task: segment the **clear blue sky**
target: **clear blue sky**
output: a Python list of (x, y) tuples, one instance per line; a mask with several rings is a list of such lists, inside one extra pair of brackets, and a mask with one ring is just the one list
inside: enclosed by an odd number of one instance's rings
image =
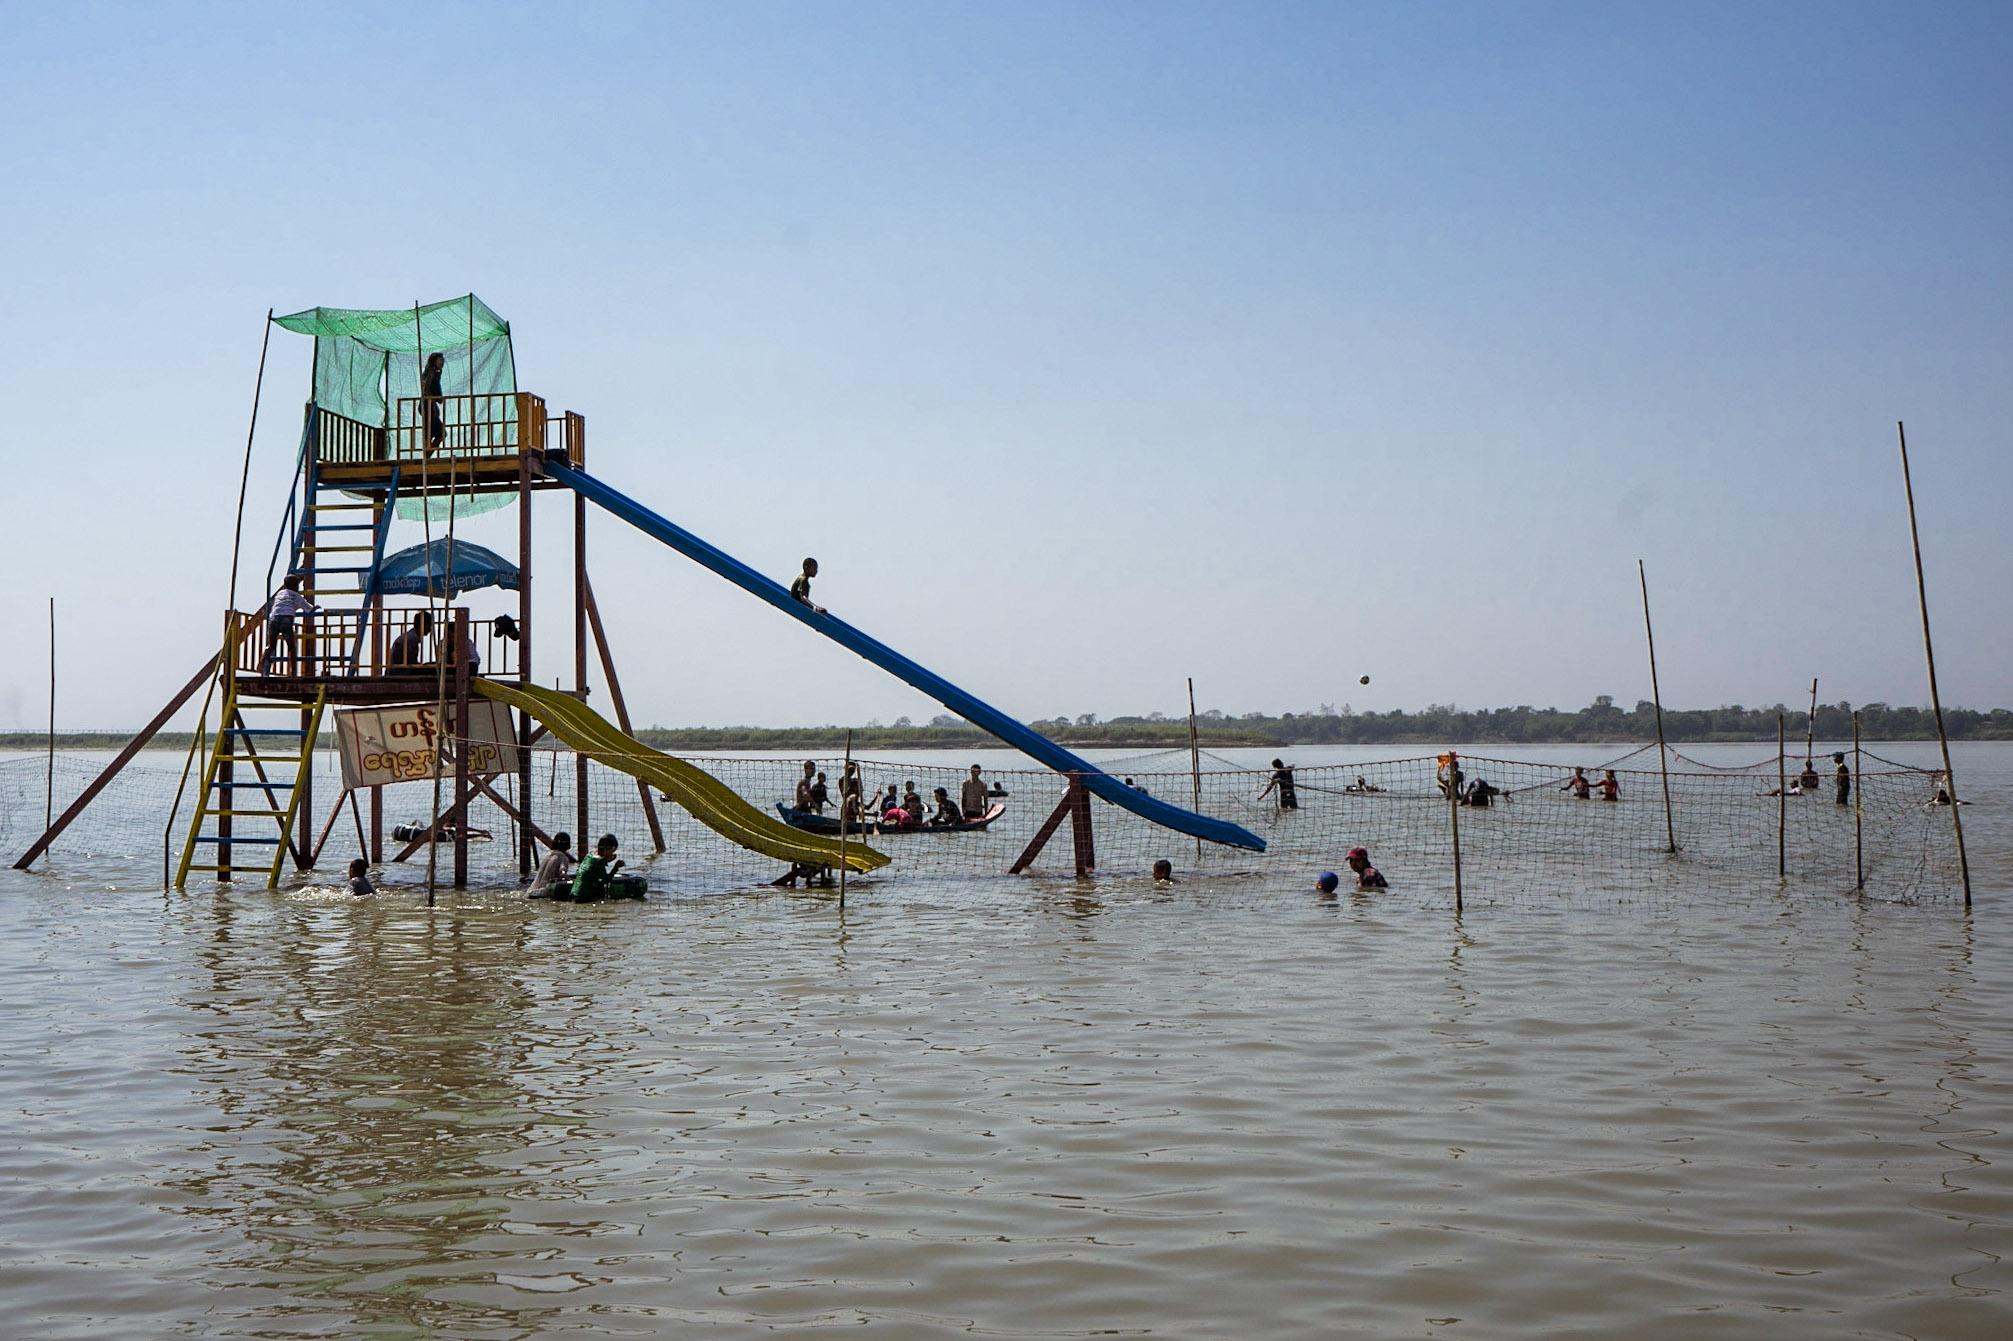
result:
[[(212, 648), (226, 586), (237, 473), (265, 309), (398, 305), (475, 290), (513, 322), (522, 384), (588, 416), (595, 472), (773, 574), (819, 555), (823, 603), (1020, 716), (1180, 709), (1184, 675), (1223, 710), (1581, 703), (1648, 696), (1633, 561), (1648, 559), (1671, 704), (1796, 702), (1815, 673), (1827, 701), (1926, 701), (1892, 422), (1909, 421), (1947, 702), (2013, 704), (2009, 245), (2013, 232), (2013, 9), (2003, 4), (1489, 5), (15, 6), (1, 63), (7, 320), (0, 327), (10, 469), (0, 729), (42, 721), (46, 597), (62, 619), (62, 725), (138, 723)], [(597, 516), (593, 567), (639, 717), (668, 724), (928, 718), (932, 704), (673, 555)], [(275, 333), (245, 541), (262, 575), (291, 465), (310, 343)], [(563, 505), (553, 496), (539, 518), (557, 572)], [(476, 540), (513, 534), (505, 512), (468, 528)]]

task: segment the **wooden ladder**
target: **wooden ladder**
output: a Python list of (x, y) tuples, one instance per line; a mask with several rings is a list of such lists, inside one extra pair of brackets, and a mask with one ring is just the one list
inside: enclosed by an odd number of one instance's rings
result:
[[(303, 711), (300, 704), (289, 702), (247, 702), (238, 698), (234, 676), (226, 682), (217, 731), (205, 767), (204, 780), (175, 879), (175, 888), (184, 889), (190, 871), (208, 872), (225, 881), (241, 871), (263, 871), (268, 887), (275, 887), (291, 840), (299, 803), (299, 782), (309, 771), (328, 692), (325, 686), (316, 694), (303, 727), (255, 727), (245, 724), (247, 711)], [(275, 823), (275, 836), (250, 836), (235, 831), (238, 819), (267, 819)], [(233, 860), (239, 847), (270, 848), (270, 860), (256, 863)], [(298, 743), (293, 753), (259, 752), (258, 741)], [(265, 807), (240, 805), (239, 792), (261, 792)], [(237, 764), (250, 763), (255, 779), (238, 779)], [(211, 862), (195, 861), (200, 849), (207, 847)], [(291, 763), (292, 776), (276, 776), (280, 766)]]

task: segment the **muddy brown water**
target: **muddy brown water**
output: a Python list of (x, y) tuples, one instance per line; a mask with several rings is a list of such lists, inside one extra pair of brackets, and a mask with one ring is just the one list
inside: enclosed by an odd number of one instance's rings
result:
[(2013, 747), (1973, 747), (1962, 758), (1977, 908), (1818, 895), (1446, 909), (1405, 894), (1322, 902), (1284, 878), (1000, 882), (824, 900), (754, 889), (674, 894), (642, 905), (544, 906), (478, 890), (427, 908), (408, 892), (358, 901), (319, 887), (163, 896), (143, 863), (0, 877), (11, 910), (0, 939), (0, 1335), (32, 1338), (794, 1336), (848, 1326), (877, 1337), (2013, 1337)]

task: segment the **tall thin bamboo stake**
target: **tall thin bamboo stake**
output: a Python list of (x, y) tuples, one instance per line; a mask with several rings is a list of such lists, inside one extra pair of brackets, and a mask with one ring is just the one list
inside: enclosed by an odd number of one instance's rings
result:
[(1463, 912), (1463, 885), (1459, 822), (1460, 790), (1455, 780), (1459, 767), (1458, 755), (1450, 753), (1448, 772), (1448, 792), (1452, 848), (1454, 891), (1457, 913)]
[(1817, 703), (1818, 679), (1813, 677), (1810, 694), (1810, 708), (1807, 716), (1806, 733), (1806, 767), (1810, 766), (1814, 760), (1814, 737), (1815, 715)]
[(1945, 786), (1948, 792), (1965, 907), (1970, 909), (1972, 901), (1968, 865), (1961, 818), (1961, 805), (1952, 767), (1948, 738), (1941, 709), (1926, 593), (1926, 585), (1904, 425), (1896, 421), (1917, 583), (1929, 687), (1942, 755)]
[(235, 609), (239, 562), (241, 548), (243, 517), (248, 487), (249, 467), (262, 392), (263, 372), (266, 364), (272, 326), (273, 309), (269, 308), (263, 329), (260, 360), (255, 383), (254, 399), (241, 470), (240, 494), (238, 500), (227, 608)]
[(57, 686), (55, 601), (52, 594), (49, 598), (49, 657), (50, 679), (47, 732), (47, 761), (45, 779), (45, 833), (53, 824), (53, 775), (55, 744), (54, 720)]
[(1778, 873), (1779, 879), (1786, 879), (1786, 793), (1785, 715), (1778, 711)]
[[(1201, 810), (1201, 788), (1199, 758), (1199, 739), (1192, 677), (1187, 678), (1188, 705), (1188, 720), (1191, 749), (1192, 792), (1193, 810), (1199, 814)], [(1198, 836), (1195, 840), (1197, 864), (1202, 861), (1202, 840)]]
[(1638, 565), (1649, 657), (1659, 754), (1660, 772), (1667, 830), (1667, 853), (1675, 854), (1678, 850), (1675, 838), (1674, 819), (1668, 772), (1666, 740), (1661, 708), (1659, 680), (1644, 563), (1639, 557)]
[(1855, 711), (1852, 715), (1853, 741), (1853, 779), (1855, 858), (1855, 889), (1864, 889), (1863, 826), (1863, 768), (1861, 752), (1861, 735), (1859, 714)]
[[(428, 908), (435, 905), (436, 894), (441, 793), (440, 750), (445, 733), (446, 666), (442, 650), (444, 645), (441, 616), (433, 619), (436, 660), (436, 701), (435, 734), (432, 744), (432, 784), (426, 876), (426, 900)], [(421, 397), (417, 405), (418, 432), (422, 442), (422, 516), (426, 559), (430, 564), (432, 552), (430, 465), (433, 448), (428, 429), (425, 396), (425, 343), (420, 303), (414, 300), (416, 389)], [(429, 578), (428, 609), (432, 611), (435, 595)], [(443, 617), (447, 607), (443, 601), (440, 607)], [(450, 458), (450, 492), (452, 487), (452, 467)]]
[(846, 739), (844, 763), (841, 776), (839, 829), (840, 843), (839, 886), (839, 904), (841, 911), (845, 907), (848, 866), (846, 858), (848, 821), (847, 810), (848, 795), (846, 783), (851, 774), (853, 731), (848, 729)]

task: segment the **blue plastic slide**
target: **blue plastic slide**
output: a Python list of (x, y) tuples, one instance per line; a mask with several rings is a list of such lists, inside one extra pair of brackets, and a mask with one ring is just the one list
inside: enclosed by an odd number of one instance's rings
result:
[(1090, 793), (1154, 823), (1190, 836), (1226, 845), (1262, 851), (1265, 841), (1239, 825), (1176, 807), (1131, 787), (835, 616), (819, 613), (792, 598), (785, 586), (760, 573), (581, 470), (550, 460), (543, 463), (546, 474), (618, 517), (928, 695), (965, 720), (1059, 772), (1080, 774)]

